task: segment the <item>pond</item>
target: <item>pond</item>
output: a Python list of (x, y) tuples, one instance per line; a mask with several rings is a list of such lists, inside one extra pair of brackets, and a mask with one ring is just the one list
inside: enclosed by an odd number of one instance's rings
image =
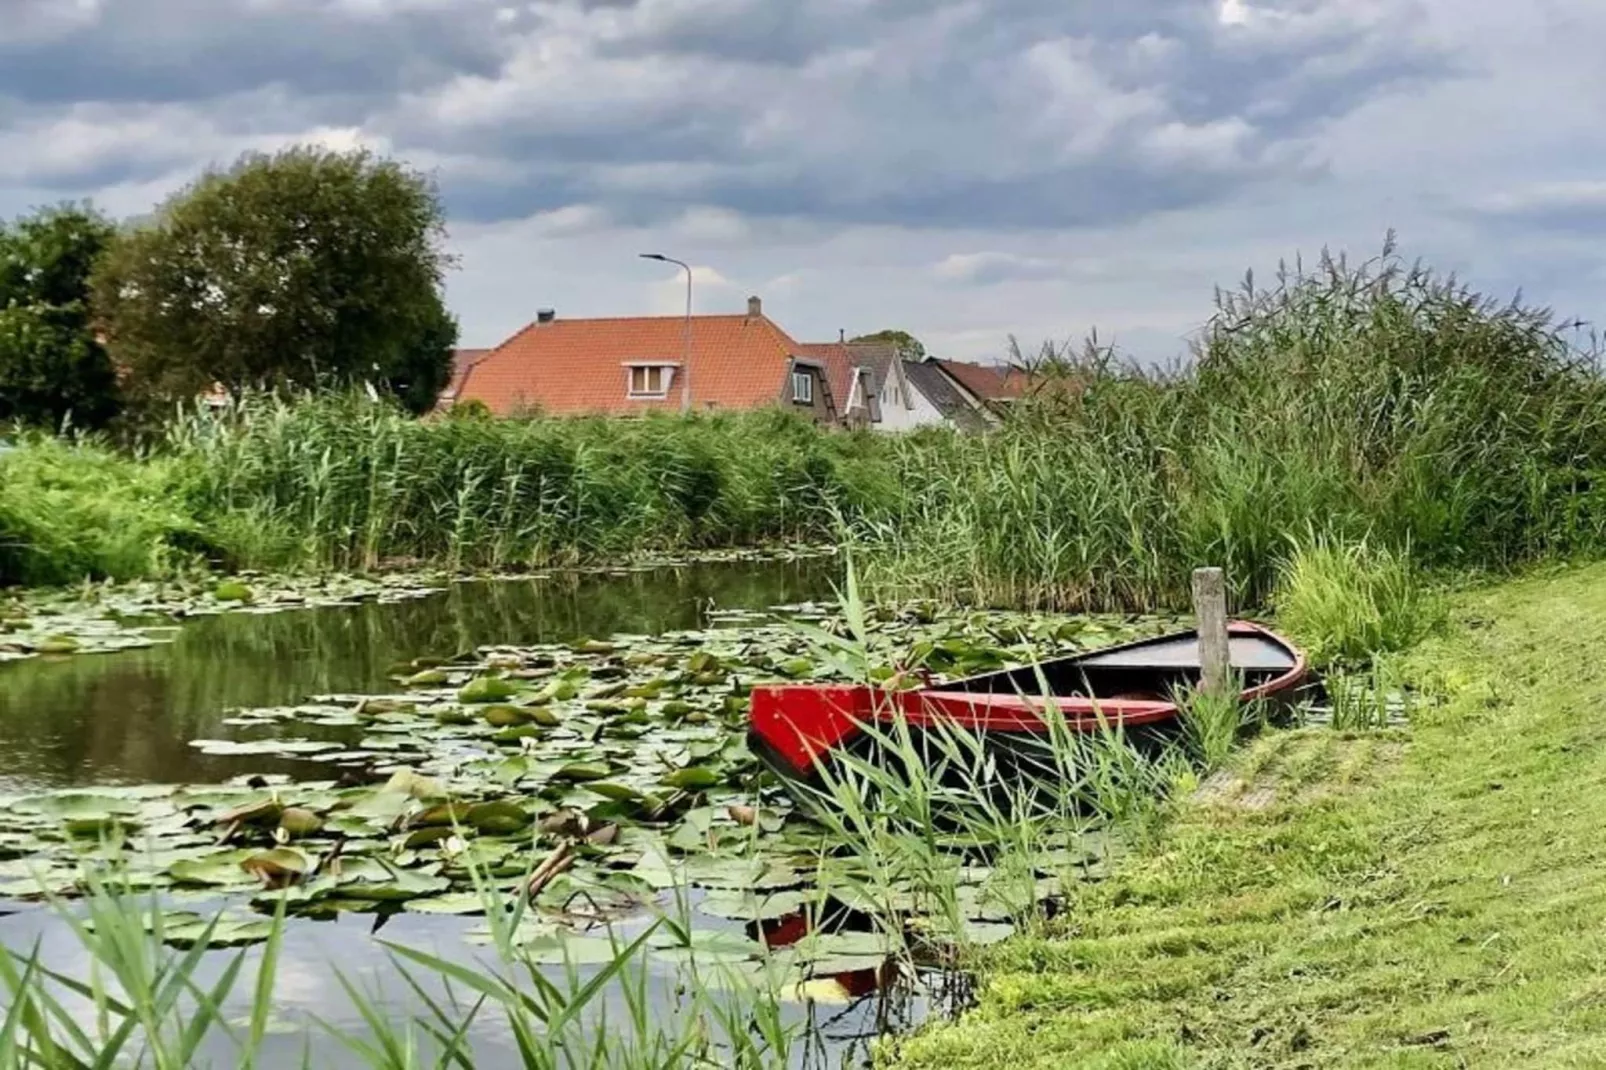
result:
[[(791, 1063), (819, 1067), (862, 1063), (866, 1038), (919, 1021), (935, 1003), (963, 997), (962, 987), (907, 986), (896, 1004), (866, 993), (853, 978), (877, 980), (890, 950), (880, 934), (850, 927), (821, 935), (794, 930), (798, 918), (847, 917), (872, 887), (859, 861), (822, 854), (820, 830), (767, 788), (741, 738), (745, 688), (758, 679), (828, 677), (831, 672), (795, 625), (737, 611), (831, 599), (838, 565), (831, 558), (785, 562), (727, 562), (615, 574), (564, 574), (529, 580), (459, 583), (422, 597), (261, 614), (254, 607), (188, 621), (162, 645), (0, 663), (0, 941), (14, 950), (38, 945), (46, 965), (75, 977), (89, 968), (79, 941), (37, 897), (39, 889), (72, 892), (96, 866), (160, 897), (164, 910), (234, 914), (227, 931), (248, 943), (259, 912), (287, 895), (291, 913), (275, 993), (276, 1025), (263, 1051), (265, 1065), (297, 1063), (310, 1042), (314, 1066), (366, 1066), (315, 1020), (360, 1036), (366, 1028), (352, 985), (394, 1020), (410, 1020), (447, 994), (432, 982), (411, 990), (379, 938), (463, 964), (482, 956), (486, 922), (472, 888), (486, 882), (505, 895), (556, 861), (517, 937), (557, 977), (593, 973), (616, 940), (650, 939), (637, 1008), (604, 1005), (614, 1021), (683, 1015), (686, 960), (700, 954), (739, 973), (771, 969), (778, 948), (795, 950), (786, 976), (841, 981), (783, 1006), (787, 1025), (809, 1025)], [(1098, 833), (1069, 829), (1034, 847), (1023, 871), (1005, 875), (970, 855), (920, 859), (921, 875), (872, 889), (920, 915), (927, 880), (948, 881), (959, 931), (924, 930), (933, 945), (1001, 937), (1047, 884), (1093, 877), (1110, 852)], [(961, 620), (917, 609), (880, 620), (889, 642), (941, 674), (1022, 661), (1044, 647), (1091, 646), (1159, 627), (1162, 622), (972, 615)], [(489, 1014), (472, 1028), (477, 1066), (519, 1065), (511, 1037)], [(674, 906), (681, 929), (648, 932), (654, 907)], [(208, 956), (202, 971), (222, 971), (222, 954)], [(230, 1064), (223, 1040), (211, 1057)]]
[(793, 561), (712, 563), (619, 574), (558, 574), (539, 579), (457, 583), (423, 598), (267, 614), (232, 612), (189, 620), (172, 643), (90, 656), (42, 658), (0, 665), (0, 793), (99, 784), (218, 782), (238, 773), (281, 771), (299, 766), (209, 757), (188, 746), (191, 740), (218, 736), (228, 710), (296, 705), (319, 693), (389, 693), (391, 667), (424, 656), (450, 655), (488, 645), (554, 643), (625, 633), (653, 634), (705, 626), (709, 609), (751, 609), (831, 598), (839, 569), (832, 558)]

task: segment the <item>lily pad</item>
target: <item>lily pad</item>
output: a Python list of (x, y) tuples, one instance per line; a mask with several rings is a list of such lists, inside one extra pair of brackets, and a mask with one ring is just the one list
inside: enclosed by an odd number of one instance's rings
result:
[(473, 679), (458, 692), (458, 700), (468, 704), (499, 703), (513, 697), (517, 692), (517, 688), (509, 681), (499, 677), (484, 676)]

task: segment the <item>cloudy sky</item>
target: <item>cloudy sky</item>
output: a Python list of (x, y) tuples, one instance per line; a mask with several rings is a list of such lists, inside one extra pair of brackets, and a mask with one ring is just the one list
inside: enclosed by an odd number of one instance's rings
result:
[(1168, 358), (1209, 314), (1213, 287), (1327, 246), (1367, 255), (1395, 227), (1405, 249), (1495, 292), (1523, 291), (1569, 315), (1606, 316), (1605, 4), (1598, 0), (258, 0), (0, 0), (0, 216), (66, 198), (90, 198), (115, 216), (139, 215), (210, 163), (299, 141), (371, 145), (435, 175), (447, 204), (458, 265), (448, 289), (467, 344), (493, 344), (550, 305), (566, 316), (674, 313), (684, 296), (674, 272), (634, 257), (659, 250), (696, 265), (698, 311), (736, 311), (751, 291), (793, 335), (813, 340), (898, 325), (947, 355), (998, 356), (1012, 333), (1028, 345), (1098, 332), (1140, 357)]

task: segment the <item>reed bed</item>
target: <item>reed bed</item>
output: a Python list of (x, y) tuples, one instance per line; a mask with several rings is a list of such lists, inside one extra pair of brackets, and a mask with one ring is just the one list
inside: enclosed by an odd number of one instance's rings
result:
[(1185, 605), (1190, 569), (1205, 564), (1226, 567), (1240, 605), (1266, 605), (1299, 538), (1367, 545), (1427, 569), (1496, 570), (1547, 557), (1597, 553), (1606, 543), (1606, 503), (1598, 476), (1606, 467), (1606, 389), (1594, 351), (1579, 348), (1546, 311), (1499, 303), (1392, 255), (1359, 264), (1325, 256), (1315, 267), (1287, 267), (1272, 285), (1225, 293), (1188, 366), (1161, 372), (1120, 364), (1107, 349), (1045, 349), (1037, 392), (1019, 403), (1002, 429), (984, 437), (918, 436), (900, 445), (899, 467), (919, 484), (892, 510), (852, 526), (870, 590), (942, 595), (966, 602), (1065, 609), (1150, 609)]
[(1498, 302), (1396, 257), (1392, 250), (1359, 265), (1330, 257), (1220, 297), (1188, 363), (1162, 371), (1120, 363), (1108, 349), (1047, 347), (1036, 359), (1039, 387), (988, 435), (929, 429), (901, 437), (824, 431), (779, 412), (616, 419), (494, 419), (472, 415), (414, 420), (365, 396), (249, 400), (237, 411), (181, 417), (144, 461), (96, 447), (31, 440), (0, 459), (0, 584), (157, 574), (199, 558), (231, 568), (369, 569), (420, 564), (466, 570), (616, 560), (620, 554), (833, 539), (854, 548), (872, 596), (935, 596), (973, 604), (1080, 610), (1148, 610), (1186, 605), (1189, 571), (1202, 564), (1226, 568), (1239, 606), (1266, 606), (1300, 541), (1366, 546), (1429, 570), (1499, 570), (1550, 557), (1597, 554), (1606, 544), (1606, 386), (1593, 350), (1579, 348), (1545, 310)]

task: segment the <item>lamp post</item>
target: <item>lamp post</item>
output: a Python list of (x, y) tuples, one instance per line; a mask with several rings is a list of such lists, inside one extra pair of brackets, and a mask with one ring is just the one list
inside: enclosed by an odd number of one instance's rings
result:
[(692, 342), (692, 269), (688, 263), (657, 253), (640, 254), (641, 258), (677, 265), (685, 271), (687, 284), (684, 336), (684, 354), (682, 364), (681, 410), (684, 415), (691, 410), (691, 395), (690, 391)]

